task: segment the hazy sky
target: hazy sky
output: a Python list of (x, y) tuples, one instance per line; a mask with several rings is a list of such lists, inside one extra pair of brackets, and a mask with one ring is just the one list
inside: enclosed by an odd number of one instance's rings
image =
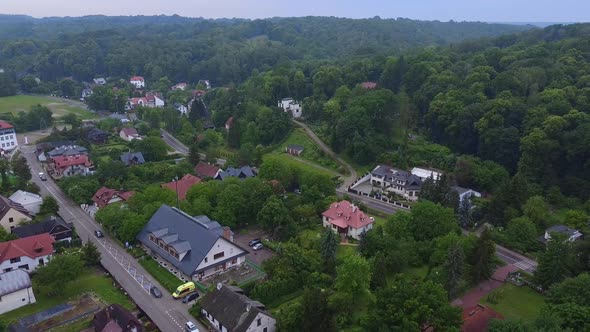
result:
[(79, 16), (96, 14), (115, 15), (166, 15), (177, 14), (183, 16), (213, 18), (227, 17), (260, 18), (276, 16), (333, 16), (358, 18), (378, 16), (385, 18), (404, 17), (418, 19), (447, 21), (454, 20), (509, 22), (590, 22), (590, 0), (360, 0), (204, 0), (0, 0), (0, 14), (25, 14), (37, 17), (54, 16)]

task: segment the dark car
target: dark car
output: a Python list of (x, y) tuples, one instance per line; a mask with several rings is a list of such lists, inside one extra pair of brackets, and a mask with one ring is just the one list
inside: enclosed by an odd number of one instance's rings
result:
[(187, 303), (196, 299), (199, 297), (199, 293), (195, 292), (190, 294), (189, 294), (184, 297), (182, 301), (183, 303)]
[(157, 287), (153, 286), (150, 289), (150, 293), (156, 298), (160, 298), (162, 297), (162, 293)]
[(259, 243), (261, 243), (261, 240), (257, 238), (258, 239), (254, 239), (249, 242), (248, 245), (251, 247)]
[(95, 230), (95, 232), (94, 232), (97, 238), (101, 238), (105, 236), (104, 235), (100, 230)]
[(40, 177), (41, 181), (46, 181), (47, 179), (47, 178), (43, 172), (40, 172), (39, 175), (39, 179)]

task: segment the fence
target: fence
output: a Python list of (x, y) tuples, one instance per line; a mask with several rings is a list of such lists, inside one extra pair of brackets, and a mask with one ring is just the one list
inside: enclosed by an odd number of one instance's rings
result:
[(380, 196), (378, 197), (364, 192), (358, 191), (349, 187), (347, 191), (354, 194), (361, 196), (368, 197), (391, 205), (398, 208), (407, 210), (411, 210), (411, 206), (392, 200), (390, 200), (386, 197)]

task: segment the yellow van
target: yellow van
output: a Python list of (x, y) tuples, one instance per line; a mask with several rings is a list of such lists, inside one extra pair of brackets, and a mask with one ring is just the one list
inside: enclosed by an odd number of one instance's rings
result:
[(181, 285), (177, 287), (177, 288), (172, 294), (173, 298), (177, 299), (182, 297), (194, 291), (195, 290), (195, 286), (194, 282), (188, 282), (186, 283)]

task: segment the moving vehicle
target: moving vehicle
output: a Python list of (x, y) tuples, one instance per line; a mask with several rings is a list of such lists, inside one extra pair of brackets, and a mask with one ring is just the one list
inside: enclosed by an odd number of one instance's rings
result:
[(257, 244), (252, 247), (253, 249), (253, 250), (257, 251), (262, 249), (264, 247), (262, 243), (259, 243)]
[(255, 239), (254, 239), (250, 241), (249, 241), (248, 245), (252, 247), (253, 246), (257, 244), (261, 243), (261, 240), (257, 238)]
[(46, 175), (42, 172), (39, 172), (38, 174), (40, 179), (43, 181), (46, 181), (47, 179)]
[(193, 322), (189, 321), (185, 323), (185, 331), (188, 332), (199, 332), (198, 328), (196, 328), (195, 324)]
[(184, 303), (188, 303), (198, 298), (199, 297), (199, 293), (198, 292), (194, 292), (185, 296), (182, 301)]
[(100, 230), (95, 230), (94, 232), (97, 238), (101, 238), (105, 236), (104, 235)]
[(161, 298), (162, 296), (162, 294), (158, 287), (152, 286), (150, 289), (150, 293), (156, 298)]
[(194, 291), (196, 287), (194, 283), (192, 282), (188, 282), (186, 283), (181, 285), (177, 287), (177, 289), (172, 293), (173, 298), (177, 299), (182, 297)]

